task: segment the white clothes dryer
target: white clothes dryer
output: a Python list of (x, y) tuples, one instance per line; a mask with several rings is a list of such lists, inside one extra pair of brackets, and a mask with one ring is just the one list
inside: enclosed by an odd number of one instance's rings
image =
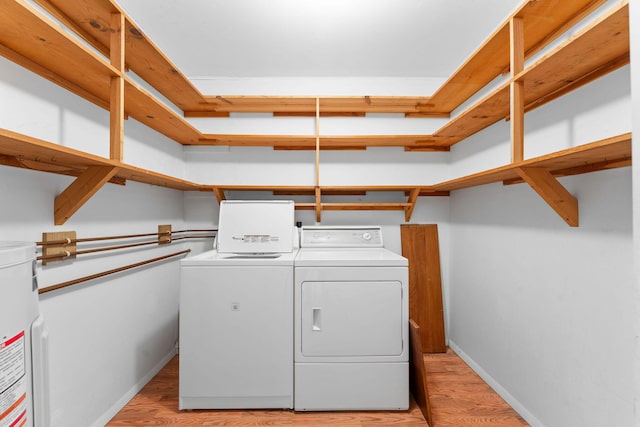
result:
[(408, 259), (383, 248), (381, 227), (316, 227), (302, 227), (300, 249), (295, 261), (294, 317), (294, 358), (295, 362), (294, 409), (303, 411), (316, 410), (406, 410), (409, 405), (408, 279)]

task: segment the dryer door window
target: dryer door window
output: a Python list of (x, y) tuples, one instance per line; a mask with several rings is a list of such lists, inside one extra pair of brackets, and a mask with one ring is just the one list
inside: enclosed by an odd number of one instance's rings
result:
[(402, 287), (399, 281), (325, 282), (310, 282), (302, 282), (301, 291), (301, 348), (303, 356), (392, 356), (401, 354), (403, 350), (402, 333)]

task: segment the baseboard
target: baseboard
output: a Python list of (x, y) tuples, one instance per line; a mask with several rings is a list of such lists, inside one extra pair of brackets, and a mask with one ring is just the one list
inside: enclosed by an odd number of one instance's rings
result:
[(103, 427), (152, 379), (176, 354), (175, 348), (172, 348), (170, 352), (162, 358), (160, 362), (158, 363), (143, 377), (126, 393), (117, 401), (99, 418), (92, 424), (92, 427)]
[(538, 420), (535, 416), (528, 411), (525, 406), (512, 395), (499, 383), (491, 376), (477, 363), (449, 338), (449, 347), (466, 363), (499, 395), (523, 418), (533, 427), (544, 427), (544, 424)]

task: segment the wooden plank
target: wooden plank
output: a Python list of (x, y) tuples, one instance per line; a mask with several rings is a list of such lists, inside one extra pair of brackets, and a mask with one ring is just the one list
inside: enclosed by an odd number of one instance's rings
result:
[[(541, 167), (547, 169), (550, 173), (575, 168), (588, 168), (589, 172), (605, 169), (610, 169), (610, 165), (616, 165), (622, 167), (628, 165), (631, 158), (631, 132), (620, 135), (552, 153), (515, 163), (487, 170), (440, 183), (433, 186), (438, 191), (450, 191), (498, 182), (511, 180), (519, 178), (516, 168), (521, 167)], [(590, 168), (590, 165), (600, 165), (602, 169)]]
[(47, 243), (59, 242), (63, 241), (65, 243), (53, 244), (46, 244), (42, 246), (42, 266), (45, 266), (53, 262), (57, 262), (70, 259), (75, 259), (77, 246), (76, 239), (77, 236), (75, 231), (60, 231), (56, 232), (42, 232), (42, 242)]
[[(552, 174), (557, 170), (563, 170), (584, 167), (589, 168), (589, 165), (601, 165), (602, 169), (606, 169), (611, 165), (626, 166), (631, 158), (631, 132), (571, 148), (515, 163), (487, 170), (433, 185), (436, 190), (443, 191), (450, 191), (498, 182), (506, 181), (519, 178), (516, 168), (521, 167), (541, 167), (549, 170)], [(589, 172), (601, 169), (588, 169)]]
[[(122, 163), (38, 139), (4, 129), (0, 129), (0, 155), (16, 157), (23, 163), (27, 161), (44, 165), (52, 165), (56, 168), (44, 166), (41, 170), (70, 175), (77, 175), (72, 173), (59, 172), (55, 169), (62, 167), (84, 171), (87, 167), (96, 166), (116, 167), (118, 171), (116, 176), (110, 180), (119, 179), (119, 183), (129, 180), (186, 191), (199, 191), (202, 186), (194, 183)], [(34, 167), (32, 163), (29, 167), (33, 169)]]
[(109, 56), (111, 65), (121, 72), (125, 72), (125, 39), (123, 31), (125, 23), (125, 19), (124, 14), (117, 12), (112, 12), (110, 18), (110, 43)]
[(62, 225), (104, 185), (118, 171), (118, 167), (104, 166), (91, 166), (59, 195), (55, 198), (54, 207), (54, 225)]
[(365, 203), (367, 202), (359, 202), (357, 203), (322, 203), (322, 210), (400, 210), (404, 210), (410, 205), (407, 203), (395, 203), (373, 202)]
[(510, 122), (511, 144), (511, 162), (519, 162), (524, 160), (524, 139), (525, 131), (524, 127), (525, 115), (525, 107), (524, 100), (525, 96), (524, 87), (524, 82), (520, 81), (512, 81), (510, 84)]
[(509, 83), (507, 82), (496, 89), (487, 95), (450, 121), (434, 133), (434, 137), (438, 138), (438, 144), (445, 147), (448, 147), (489, 126), (505, 118), (509, 113)]
[(315, 189), (315, 206), (316, 222), (321, 222), (321, 216), (323, 205), (322, 207), (321, 198), (322, 194), (320, 186), (316, 186)]
[(516, 78), (525, 82), (525, 102), (528, 111), (546, 103), (629, 63), (629, 19), (628, 2), (623, 1), (589, 26), (537, 61)]
[(570, 226), (575, 227), (579, 227), (579, 219), (578, 202), (550, 172), (543, 168), (535, 167), (524, 167), (515, 169), (518, 175), (532, 187), (559, 216)]
[(65, 0), (35, 0), (50, 10), (56, 9), (57, 16), (64, 16), (64, 22), (74, 22), (71, 28), (92, 45), (109, 57), (108, 50), (103, 50), (108, 46), (111, 31), (110, 14), (119, 13), (123, 15), (125, 19), (124, 26), (126, 38), (126, 49), (125, 60), (129, 68), (149, 83), (170, 100), (182, 109), (187, 109), (205, 101), (202, 95), (153, 42), (149, 40), (129, 16), (114, 2), (107, 0), (76, 0), (72, 2)]
[[(264, 112), (288, 114), (311, 114), (315, 115), (316, 109), (315, 101), (316, 97), (304, 96), (253, 96), (218, 95), (214, 96), (204, 96), (206, 103), (198, 106), (195, 110), (184, 111), (191, 117), (197, 117), (208, 112)], [(430, 98), (422, 96), (415, 97), (401, 96), (343, 96), (341, 97), (320, 97), (320, 112), (331, 115), (344, 114), (353, 115), (360, 115), (364, 113), (397, 113), (401, 114), (418, 113), (431, 114), (424, 110), (430, 108)], [(437, 113), (436, 116), (443, 117), (444, 113)]]
[[(510, 84), (510, 121), (511, 143), (511, 162), (523, 161), (524, 157), (524, 83), (521, 81), (512, 80)], [(510, 21), (510, 66), (512, 79), (524, 69), (525, 50), (524, 49), (524, 28), (523, 19), (518, 17), (512, 17)]]
[(411, 206), (407, 208), (405, 210), (405, 222), (409, 222), (411, 218), (413, 212), (418, 198), (421, 192), (421, 188), (418, 187), (410, 191), (410, 193), (408, 197), (408, 202)]
[(119, 75), (117, 71), (97, 54), (89, 50), (78, 41), (67, 34), (47, 17), (25, 2), (15, 0), (3, 2), (0, 18), (0, 43), (3, 55), (9, 55), (9, 59), (24, 57), (19, 63), (55, 83), (60, 82), (66, 88), (95, 103), (100, 99), (101, 106), (108, 105), (110, 97), (110, 85), (111, 77)]
[(187, 145), (197, 145), (201, 137), (202, 139), (202, 134), (188, 122), (174, 111), (159, 101), (136, 83), (129, 78), (125, 76), (125, 99), (124, 106), (126, 114), (140, 122), (179, 143)]
[(504, 74), (509, 71), (509, 22), (512, 17), (516, 17), (522, 20), (523, 25), (525, 58), (529, 57), (556, 38), (571, 25), (605, 2), (605, 0), (546, 0), (544, 1), (526, 1), (501, 25), (486, 40), (452, 75), (431, 97), (432, 107), (427, 111), (451, 112), (500, 74)]
[[(442, 144), (445, 139), (427, 135), (320, 135), (320, 149), (363, 149), (369, 147), (403, 147), (407, 149), (430, 151), (449, 151), (449, 147)], [(203, 134), (196, 145), (229, 146), (270, 146), (283, 148), (316, 150), (316, 137), (312, 135), (268, 135), (246, 134)]]
[(436, 352), (441, 353), (446, 351), (444, 324), (444, 314), (442, 294), (438, 233), (437, 224), (401, 224), (402, 255), (409, 259), (409, 317), (419, 325), (421, 330), (421, 340), (424, 352), (431, 353)]
[(421, 340), (421, 331), (419, 325), (412, 319), (409, 320), (410, 344), (411, 351), (410, 356), (411, 373), (410, 382), (411, 392), (426, 421), (430, 427), (434, 427), (429, 396), (427, 378)]
[[(315, 185), (318, 189), (320, 185), (320, 102), (319, 98), (316, 98), (315, 124)], [(319, 210), (316, 215), (319, 219)], [(315, 202), (319, 204), (319, 199)], [(318, 194), (316, 196), (318, 199)]]
[(112, 77), (111, 82), (110, 120), (110, 159), (122, 162), (124, 154), (124, 88), (125, 86), (123, 77)]
[[(182, 73), (142, 31), (129, 16), (126, 16), (125, 32), (126, 36), (126, 61), (130, 69), (156, 89), (183, 111), (192, 109), (206, 102), (203, 96), (195, 87)], [(66, 0), (55, 0), (62, 2)]]
[[(104, 44), (83, 28), (81, 24), (75, 21), (64, 12), (61, 10), (49, 0), (33, 0), (53, 16), (99, 51), (106, 57), (110, 57), (109, 46)], [(106, 13), (113, 13), (116, 11), (107, 9), (104, 14), (106, 17)], [(78, 7), (79, 3), (74, 6)]]

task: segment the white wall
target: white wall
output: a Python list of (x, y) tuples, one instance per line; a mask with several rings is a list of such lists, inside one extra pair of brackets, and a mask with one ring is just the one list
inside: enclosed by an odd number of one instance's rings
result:
[[(533, 425), (552, 427), (634, 425), (634, 346), (636, 337), (632, 235), (631, 169), (625, 168), (563, 178), (559, 181), (579, 200), (580, 228), (571, 228), (526, 184), (506, 186), (495, 184), (454, 192), (451, 196), (450, 252), (450, 344)], [(628, 66), (528, 114), (525, 120), (525, 144), (527, 157), (578, 145), (631, 130), (630, 75)], [(455, 146), (451, 153), (451, 174), (457, 175), (507, 163), (509, 158), (508, 124), (499, 123)]]
[[(630, 0), (630, 31), (631, 53), (631, 84), (633, 117), (632, 128), (635, 135), (640, 134), (640, 41), (640, 0)], [(633, 166), (633, 200), (634, 260), (640, 259), (640, 204), (640, 168)], [(635, 386), (635, 424), (640, 426), (640, 342), (636, 337), (634, 356), (635, 368), (634, 372)], [(634, 324), (637, 337), (640, 330), (640, 263), (635, 261), (635, 288), (634, 303), (636, 308)], [(635, 140), (632, 145), (632, 156), (637, 159), (640, 154), (640, 145)]]
[[(178, 338), (178, 284), (179, 262), (175, 259), (85, 283), (66, 290), (56, 291), (41, 295), (41, 308), (50, 336), (51, 398), (52, 426), (79, 427), (104, 424), (175, 352), (175, 344)], [(42, 232), (76, 230), (78, 237), (88, 237), (155, 232), (159, 224), (172, 224), (175, 230), (185, 228), (183, 192), (131, 182), (124, 186), (107, 184), (62, 226), (53, 226), (53, 205), (55, 197), (73, 181), (71, 177), (0, 166), (0, 240), (40, 241)], [(28, 72), (10, 62), (0, 58), (0, 127), (99, 155), (108, 157), (109, 133), (109, 116), (107, 112)], [(190, 246), (201, 251), (203, 243), (198, 241), (191, 244), (182, 243), (160, 248), (152, 246), (93, 255), (82, 255), (73, 260), (38, 268), (41, 288), (61, 282), (182, 250)], [(184, 170), (181, 147), (130, 119), (126, 125), (125, 161), (143, 167), (180, 176)]]

